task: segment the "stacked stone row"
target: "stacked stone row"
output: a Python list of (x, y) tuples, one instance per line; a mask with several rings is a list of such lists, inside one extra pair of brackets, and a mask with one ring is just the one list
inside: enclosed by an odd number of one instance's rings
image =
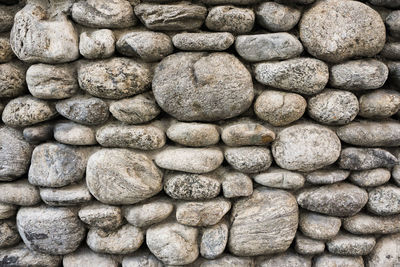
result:
[(199, 266), (203, 267), (218, 266), (396, 266), (400, 257), (400, 110), (400, 19), (400, 0), (374, 0), (362, 1), (340, 0), (277, 0), (273, 3), (254, 0), (202, 0), (198, 2), (172, 2), (165, 0), (78, 0), (0, 0), (0, 213), (0, 266)]

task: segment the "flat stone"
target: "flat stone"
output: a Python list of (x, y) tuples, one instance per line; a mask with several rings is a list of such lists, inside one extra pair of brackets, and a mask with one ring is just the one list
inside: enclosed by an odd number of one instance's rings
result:
[(254, 261), (252, 258), (248, 257), (238, 257), (228, 254), (226, 254), (216, 259), (206, 261), (199, 266), (202, 267), (214, 267), (227, 266), (250, 267), (254, 266)]
[(354, 234), (362, 235), (375, 234), (385, 234), (400, 233), (400, 215), (379, 216), (373, 215), (368, 214), (360, 212), (354, 216), (345, 218), (343, 220), (343, 228), (348, 231)]
[(192, 51), (222, 51), (227, 49), (235, 42), (235, 37), (231, 33), (227, 32), (209, 32), (189, 33), (185, 32), (183, 33), (179, 33), (173, 36), (172, 41), (174, 46), (181, 50)]
[(338, 217), (333, 217), (311, 212), (304, 211), (300, 213), (299, 222), (299, 228), (304, 235), (313, 239), (318, 240), (329, 240), (337, 235), (340, 229), (341, 225), (341, 221)]
[(74, 252), (63, 257), (63, 267), (88, 266), (109, 267), (118, 267), (118, 262), (109, 255), (97, 253), (87, 248), (82, 247)]
[(26, 90), (25, 78), (26, 68), (24, 65), (17, 61), (12, 61), (4, 64), (0, 64), (0, 97), (4, 97), (8, 98), (15, 97), (22, 95)]
[(48, 205), (53, 206), (71, 206), (84, 203), (90, 201), (92, 197), (89, 191), (84, 183), (74, 184), (59, 188), (40, 188), (40, 196), (43, 201)]
[(22, 179), (14, 182), (4, 182), (0, 183), (0, 190), (2, 193), (0, 196), (0, 202), (3, 203), (16, 205), (21, 206), (32, 206), (38, 204), (40, 201), (39, 189), (31, 184), (26, 180)]
[(384, 185), (371, 189), (368, 194), (369, 197), (367, 205), (369, 211), (377, 215), (385, 216), (386, 215), (392, 215), (400, 213), (400, 190), (397, 186), (389, 185)]
[(0, 219), (7, 219), (15, 216), (17, 210), (17, 206), (12, 204), (2, 203), (0, 203)]
[(385, 23), (389, 33), (390, 33), (390, 35), (396, 38), (400, 37), (400, 25), (399, 27), (400, 21), (400, 12), (397, 11), (399, 10), (395, 10), (391, 12), (390, 12), (386, 18)]
[(395, 60), (400, 60), (400, 42), (388, 40), (385, 44), (385, 45), (381, 52), (380, 51), (380, 55), (388, 59)]
[(385, 150), (377, 148), (361, 148), (349, 147), (342, 150), (340, 157), (339, 164), (340, 168), (344, 169), (355, 170), (366, 170), (383, 167), (390, 168), (397, 164), (398, 162), (397, 158), (389, 152)]
[(23, 135), (24, 139), (30, 143), (38, 143), (45, 142), (50, 139), (53, 139), (53, 129), (54, 127), (52, 122), (45, 122), (43, 123), (37, 124), (27, 127), (26, 126), (23, 130)]
[(222, 174), (222, 188), (223, 194), (225, 198), (231, 198), (245, 196), (250, 196), (253, 192), (253, 183), (250, 177), (240, 172), (234, 171), (227, 171)]
[(80, 34), (79, 49), (81, 55), (88, 59), (100, 59), (107, 58), (113, 55), (115, 50), (115, 44), (116, 40), (112, 31), (108, 29), (101, 29), (99, 30), (89, 31), (85, 31)]
[(216, 258), (221, 255), (224, 251), (227, 244), (228, 239), (229, 225), (225, 220), (215, 225), (204, 229), (203, 229), (200, 242), (200, 252), (201, 256), (207, 259), (212, 259)]
[(400, 107), (400, 93), (396, 91), (392, 90), (375, 90), (371, 93), (364, 94), (359, 98), (360, 106), (360, 111), (359, 115), (364, 118), (377, 119), (388, 118), (395, 114), (399, 111)]
[(400, 237), (399, 233), (394, 235), (389, 235), (381, 237), (376, 243), (376, 245), (370, 254), (367, 256), (366, 261), (367, 266), (375, 267), (382, 266), (395, 266), (398, 262), (399, 252), (397, 248), (400, 241)]
[(186, 146), (198, 147), (214, 145), (218, 143), (220, 139), (220, 135), (218, 129), (216, 125), (203, 123), (192, 122), (188, 123), (182, 122), (173, 123), (167, 130), (166, 133), (169, 139), (170, 139), (176, 143)]
[(239, 34), (249, 32), (251, 31), (254, 25), (255, 19), (255, 15), (252, 9), (246, 8), (239, 8), (231, 5), (222, 6), (212, 7), (209, 11), (206, 19), (205, 24), (207, 28), (213, 31), (231, 32)]
[(60, 266), (62, 257), (56, 255), (52, 255), (46, 254), (31, 250), (22, 243), (13, 247), (0, 250), (0, 264), (5, 266), (9, 265), (24, 266), (42, 266), (55, 267)]
[(223, 128), (221, 135), (223, 142), (227, 145), (232, 146), (261, 145), (265, 145), (269, 143), (275, 139), (275, 133), (271, 130), (258, 123), (246, 122), (239, 123), (235, 123), (227, 126)]
[(341, 232), (332, 239), (327, 242), (327, 247), (329, 252), (337, 255), (360, 256), (369, 254), (376, 244), (374, 236), (361, 236), (350, 234), (343, 232)]
[(0, 239), (0, 248), (4, 248), (16, 245), (20, 242), (20, 237), (18, 233), (17, 227), (15, 223), (15, 221), (9, 220), (3, 220), (1, 221), (0, 222), (0, 230), (1, 234)]
[(62, 122), (55, 124), (54, 129), (54, 137), (58, 142), (69, 145), (93, 145), (97, 143), (95, 136), (95, 130), (91, 127), (68, 121), (69, 122)]
[(142, 251), (138, 250), (131, 255), (127, 256), (124, 257), (122, 261), (122, 267), (138, 267), (145, 266), (158, 267), (162, 267), (164, 266), (161, 261), (157, 259), (154, 255), (147, 250), (146, 251)]
[(269, 148), (256, 146), (246, 146), (244, 147), (227, 147), (224, 152), (225, 160), (236, 170), (245, 173), (255, 173), (265, 171), (271, 166), (272, 162), (272, 157)]
[(305, 177), (308, 183), (315, 184), (331, 184), (343, 181), (344, 180), (350, 175), (350, 171), (337, 169), (323, 169), (315, 171), (306, 174)]
[(278, 3), (272, 2), (264, 2), (259, 4), (255, 10), (256, 15), (256, 19), (259, 24), (266, 29), (270, 31), (277, 32), (282, 32), (291, 30), (298, 22), (301, 16), (301, 11), (295, 7), (284, 5)]
[(314, 260), (314, 265), (312, 266), (319, 267), (332, 267), (341, 266), (358, 267), (362, 267), (364, 266), (364, 262), (362, 257), (360, 256), (356, 257), (346, 256), (334, 255), (325, 253), (320, 256), (316, 257)]
[(300, 57), (301, 58), (290, 59), (282, 61), (272, 62), (266, 62), (255, 64), (254, 72), (256, 80), (265, 85), (280, 89), (302, 94), (309, 95), (318, 93), (323, 90), (328, 81), (329, 75), (328, 67), (324, 62), (317, 59)]
[(296, 234), (295, 245), (295, 249), (297, 253), (301, 254), (310, 255), (319, 254), (323, 253), (325, 249), (325, 245), (324, 241), (319, 240), (315, 240), (302, 235), (302, 234), (298, 233)]
[(93, 202), (92, 204), (86, 205), (80, 209), (78, 214), (81, 221), (85, 223), (94, 228), (110, 229), (114, 229), (119, 227), (122, 223), (123, 218), (122, 217), (122, 213), (121, 208), (115, 206), (111, 206), (100, 203)]
[(9, 34), (0, 34), (0, 63), (5, 63), (13, 59), (15, 56), (11, 48)]
[(389, 170), (382, 168), (378, 168), (376, 169), (361, 171), (353, 171), (350, 176), (350, 181), (355, 184), (362, 187), (374, 187), (382, 185), (389, 181), (390, 177), (391, 177), (391, 173)]
[(290, 190), (296, 190), (304, 186), (305, 179), (302, 174), (281, 169), (277, 168), (271, 168), (264, 172), (260, 173), (254, 176), (253, 177), (254, 181), (260, 184), (268, 187), (285, 189)]
[(290, 251), (279, 254), (268, 256), (261, 256), (256, 259), (256, 266), (271, 267), (278, 266), (283, 267), (302, 266), (306, 267), (310, 267), (312, 266), (311, 257), (303, 256)]

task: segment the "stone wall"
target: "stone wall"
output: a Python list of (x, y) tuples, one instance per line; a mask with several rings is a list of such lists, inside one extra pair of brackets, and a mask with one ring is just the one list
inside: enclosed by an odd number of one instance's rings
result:
[(173, 2), (166, 0), (37, 0), (0, 0), (0, 190), (0, 266), (101, 266), (148, 267), (178, 265), (196, 266), (345, 267), (392, 267), (400, 265), (400, 92), (400, 19), (400, 0), (276, 0), (272, 2), (256, 0), (202, 0), (191, 2)]

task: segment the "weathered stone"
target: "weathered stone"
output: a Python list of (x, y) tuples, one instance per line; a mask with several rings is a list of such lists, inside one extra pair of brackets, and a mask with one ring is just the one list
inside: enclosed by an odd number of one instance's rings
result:
[(249, 257), (236, 257), (229, 254), (228, 254), (223, 255), (223, 256), (213, 260), (206, 261), (199, 266), (202, 267), (219, 267), (223, 266), (229, 267), (227, 266), (244, 267), (253, 267), (254, 265), (253, 259)]
[(17, 206), (12, 204), (2, 203), (0, 203), (0, 219), (7, 219), (12, 217), (16, 214), (17, 208)]
[(339, 218), (322, 215), (317, 213), (307, 212), (305, 211), (300, 213), (299, 222), (299, 228), (303, 234), (313, 239), (320, 240), (327, 240), (331, 239), (337, 235), (340, 229), (341, 225), (341, 221)]
[(387, 41), (385, 44), (385, 45), (380, 54), (382, 56), (388, 59), (395, 60), (400, 60), (400, 42), (394, 41)]
[(275, 255), (267, 256), (261, 256), (257, 258), (256, 259), (256, 263), (255, 261), (256, 266), (265, 267), (273, 267), (277, 266), (284, 267), (301, 266), (306, 267), (311, 267), (311, 257), (303, 256), (302, 256), (290, 251), (284, 253)]
[(177, 143), (181, 144), (185, 146), (190, 146), (197, 147), (214, 145), (218, 143), (220, 138), (220, 135), (216, 126), (212, 124), (198, 123), (194, 122), (188, 123), (178, 122), (173, 124), (168, 128), (166, 133), (169, 139)]
[(122, 261), (122, 267), (139, 267), (143, 266), (156, 267), (162, 267), (164, 266), (161, 261), (158, 260), (150, 251), (146, 250), (139, 250), (128, 256), (125, 256)]
[(254, 181), (260, 184), (268, 187), (285, 189), (292, 190), (296, 190), (303, 187), (305, 180), (304, 176), (299, 173), (288, 171), (284, 169), (274, 168), (270, 168), (265, 172), (257, 174), (253, 177)]
[(84, 183), (79, 184), (74, 184), (59, 188), (40, 188), (40, 196), (43, 201), (48, 205), (53, 206), (70, 206), (79, 204), (84, 203), (89, 201), (93, 198)]
[(25, 140), (31, 143), (37, 143), (44, 142), (48, 140), (53, 138), (53, 124), (50, 122), (43, 122), (45, 123), (36, 124), (32, 126), (23, 128), (23, 136)]
[(328, 81), (329, 75), (328, 67), (324, 62), (317, 59), (300, 57), (300, 58), (290, 59), (278, 62), (265, 62), (256, 64), (254, 70), (256, 80), (265, 85), (302, 94), (310, 95), (315, 94), (323, 90)]
[(94, 203), (85, 206), (80, 209), (78, 214), (80, 219), (82, 221), (90, 226), (95, 228), (112, 229), (118, 228), (122, 223), (122, 213), (120, 208), (115, 206), (111, 206), (99, 203)]
[(400, 37), (400, 12), (397, 10), (393, 10), (395, 11), (390, 12), (386, 18), (385, 22), (388, 29), (388, 31), (392, 36), (397, 38)]
[(26, 67), (22, 64), (16, 61), (13, 61), (8, 63), (0, 64), (0, 97), (16, 97), (22, 95), (26, 90), (25, 79)]
[(233, 146), (259, 145), (265, 145), (269, 143), (275, 139), (275, 133), (271, 130), (258, 123), (248, 122), (240, 122), (225, 126), (221, 134), (221, 138), (226, 145)]
[(36, 187), (30, 184), (27, 180), (23, 179), (24, 180), (20, 180), (13, 182), (4, 182), (0, 183), (0, 192), (3, 192), (0, 195), (0, 202), (3, 203), (16, 205), (23, 206), (30, 206), (38, 204), (40, 201), (39, 189)]
[[(15, 56), (11, 48), (9, 36), (8, 34), (0, 34), (0, 63), (5, 63), (9, 61), (15, 57)], [(232, 42), (233, 44), (233, 41)]]
[(15, 14), (23, 7), (20, 5), (10, 5), (12, 6), (3, 5), (3, 3), (0, 3), (0, 16), (2, 19), (0, 22), (0, 32), (9, 32), (12, 28), (14, 22), (14, 18)]
[(391, 8), (399, 8), (400, 6), (400, 2), (397, 0), (369, 0), (367, 1), (373, 5), (379, 6), (383, 6)]
[(240, 172), (234, 171), (227, 171), (222, 174), (222, 186), (223, 194), (225, 198), (231, 198), (245, 196), (250, 196), (253, 192), (253, 185), (252, 181), (250, 177)]
[(107, 58), (113, 55), (115, 48), (115, 44), (116, 40), (112, 31), (108, 29), (99, 29), (101, 30), (89, 31), (85, 31), (80, 34), (79, 47), (80, 54), (82, 54), (85, 58), (90, 59), (98, 59)]
[(108, 255), (96, 253), (89, 249), (84, 247), (82, 247), (74, 252), (63, 257), (63, 267), (87, 266), (110, 267), (118, 267), (118, 262), (114, 259)]
[(297, 253), (302, 254), (308, 255), (321, 254), (325, 249), (325, 245), (324, 241), (319, 240), (315, 240), (304, 236), (298, 232), (296, 235), (295, 244), (295, 249)]
[(388, 215), (392, 215), (400, 213), (400, 190), (397, 186), (389, 185), (384, 185), (373, 189), (368, 192), (369, 197), (367, 205), (369, 211), (375, 214), (383, 216)]
[(364, 266), (364, 262), (362, 257), (361, 256), (355, 257), (347, 256), (343, 256), (328, 254), (327, 253), (320, 256), (319, 256), (314, 259), (314, 267), (334, 267), (341, 266), (358, 267), (362, 267)]
[(340, 168), (352, 170), (366, 170), (383, 167), (391, 168), (398, 163), (397, 158), (389, 152), (385, 150), (376, 148), (360, 148), (350, 147), (342, 150), (340, 157), (339, 164)]
[(343, 232), (341, 232), (328, 242), (327, 243), (328, 252), (339, 255), (360, 256), (369, 254), (374, 247), (376, 242), (374, 236), (361, 236), (350, 234)]
[(394, 85), (399, 86), (400, 84), (400, 62), (394, 61), (396, 62), (387, 62), (387, 65), (389, 69), (389, 79)]
[(392, 90), (376, 90), (374, 92), (362, 95), (359, 100), (360, 104), (360, 111), (359, 115), (365, 118), (377, 119), (386, 118), (390, 117), (398, 112), (400, 108), (400, 93), (396, 91)]
[(364, 213), (360, 212), (354, 216), (343, 219), (343, 228), (348, 231), (354, 234), (364, 235), (371, 234), (383, 234), (400, 233), (400, 215), (382, 216), (377, 216)]
[(271, 165), (272, 161), (272, 157), (269, 148), (256, 146), (247, 146), (243, 147), (226, 147), (224, 153), (225, 159), (234, 169), (244, 173), (255, 173), (264, 171), (268, 169)]
[(352, 172), (352, 173), (349, 178), (351, 182), (359, 186), (364, 187), (374, 187), (382, 185), (389, 181), (391, 174), (389, 170), (382, 168), (379, 168), (375, 169), (362, 171), (358, 171)]
[(189, 33), (183, 32), (185, 33), (179, 33), (173, 36), (172, 41), (175, 47), (182, 50), (195, 51), (222, 51), (227, 49), (235, 42), (235, 37), (231, 33), (225, 32), (209, 32)]
[(306, 174), (306, 181), (312, 184), (331, 184), (339, 182), (344, 180), (350, 175), (350, 171), (337, 169), (321, 169), (323, 170), (319, 170)]
[(377, 241), (376, 245), (372, 251), (368, 256), (366, 260), (366, 266), (372, 267), (385, 266), (395, 266), (398, 262), (398, 257), (400, 256), (398, 247), (400, 243), (400, 234), (394, 235), (388, 235), (381, 238)]
[(7, 266), (42, 266), (55, 267), (60, 266), (62, 257), (54, 255), (45, 254), (31, 250), (22, 243), (20, 245), (13, 247), (0, 250), (0, 265)]
[(216, 258), (221, 255), (224, 251), (227, 244), (229, 227), (227, 222), (223, 221), (213, 226), (203, 229), (200, 242), (200, 252), (201, 256), (207, 259), (212, 259)]
[(272, 2), (263, 2), (255, 8), (256, 17), (258, 24), (259, 24), (266, 29), (275, 32), (282, 32), (291, 30), (298, 22), (301, 16), (301, 11), (295, 7), (283, 5), (278, 3)]
[(93, 145), (97, 143), (95, 136), (95, 131), (93, 128), (73, 122), (61, 122), (54, 125), (54, 138), (59, 142), (64, 144), (73, 145)]
[(15, 245), (19, 243), (20, 239), (16, 225), (14, 221), (10, 220), (1, 220), (0, 223), (0, 233), (1, 231), (0, 240), (0, 248), (3, 248)]
[(211, 30), (216, 31), (229, 32), (233, 32), (239, 34), (249, 32), (251, 31), (254, 25), (255, 19), (255, 15), (252, 9), (244, 8), (240, 8), (229, 5), (225, 6), (221, 6), (213, 7), (209, 10), (205, 23), (206, 27)]

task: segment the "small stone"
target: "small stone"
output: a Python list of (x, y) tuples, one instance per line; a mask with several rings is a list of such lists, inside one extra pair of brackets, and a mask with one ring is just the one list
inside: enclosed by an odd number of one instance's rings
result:
[(198, 147), (214, 145), (219, 142), (220, 136), (218, 129), (215, 125), (211, 124), (200, 123), (192, 122), (188, 123), (182, 122), (178, 122), (173, 124), (168, 128), (166, 133), (168, 138), (177, 143), (186, 146)]
[(392, 90), (374, 90), (374, 92), (362, 95), (359, 100), (360, 104), (360, 111), (359, 115), (365, 118), (378, 119), (386, 118), (390, 117), (398, 112), (400, 108), (400, 93), (396, 91)]
[(223, 255), (223, 256), (213, 260), (210, 260), (206, 261), (199, 266), (202, 267), (219, 267), (224, 266), (229, 267), (227, 266), (244, 267), (253, 267), (254, 265), (253, 259), (249, 257), (236, 257), (229, 254), (228, 254)]
[(383, 234), (400, 233), (400, 215), (379, 216), (373, 215), (368, 214), (360, 212), (354, 216), (343, 219), (343, 228), (348, 231), (354, 234), (362, 235), (375, 234)]
[(121, 36), (116, 43), (117, 49), (120, 53), (126, 56), (130, 56), (139, 58), (146, 62), (150, 62), (159, 61), (173, 52), (173, 47), (171, 39), (169, 36), (163, 33), (150, 31), (139, 31), (135, 32), (129, 32)]
[(356, 256), (360, 256), (369, 254), (374, 247), (376, 242), (374, 236), (361, 236), (350, 234), (343, 232), (341, 232), (332, 239), (327, 242), (327, 247), (329, 252), (334, 254), (341, 255)]
[(178, 203), (176, 207), (176, 218), (178, 222), (185, 225), (194, 226), (208, 226), (217, 224), (222, 218), (230, 209), (231, 205), (230, 201), (222, 198), (215, 198), (211, 200), (186, 202)]
[(156, 117), (160, 114), (161, 110), (155, 101), (154, 96), (150, 93), (145, 93), (137, 95), (131, 98), (126, 98), (110, 103), (109, 109), (112, 115), (118, 120), (125, 123), (130, 124), (137, 124), (144, 123), (150, 121)]
[(24, 65), (16, 61), (12, 61), (4, 64), (0, 64), (0, 97), (9, 98), (13, 98), (22, 95), (26, 90), (25, 78), (26, 68)]
[(283, 92), (280, 91), (266, 90), (256, 99), (254, 106), (254, 110), (256, 115), (261, 119), (268, 122), (274, 126), (283, 126), (291, 123), (301, 118), (305, 111), (307, 104), (306, 100), (299, 94)]
[(396, 37), (396, 38), (400, 37), (400, 13), (398, 10), (394, 10), (387, 16), (385, 22), (389, 32), (391, 36)]
[[(10, 220), (1, 220), (0, 223), (0, 233), (1, 231), (0, 240), (0, 248), (4, 248), (6, 247), (13, 246), (19, 243), (20, 239), (20, 237), (18, 233), (17, 227), (14, 221)], [(0, 263), (1, 265), (1, 260)]]
[(155, 267), (162, 267), (164, 266), (161, 261), (160, 261), (151, 253), (147, 250), (138, 250), (132, 254), (128, 256), (125, 256), (122, 261), (122, 267), (140, 267), (144, 266)]
[(309, 58), (299, 57), (301, 58), (290, 59), (282, 61), (272, 62), (265, 62), (256, 64), (254, 70), (256, 80), (265, 85), (280, 89), (286, 90), (297, 93), (309, 95), (318, 93), (324, 89), (328, 81), (329, 75), (328, 66), (322, 61), (313, 58)]
[(302, 256), (290, 251), (279, 254), (268, 256), (261, 256), (256, 259), (256, 266), (269, 267), (276, 267), (274, 266), (287, 267), (298, 266), (311, 267), (311, 257), (303, 256)]
[(226, 6), (222, 6), (212, 7), (209, 11), (206, 19), (205, 24), (207, 28), (214, 31), (231, 32), (239, 34), (249, 32), (251, 31), (254, 25), (255, 15), (252, 9), (244, 8), (240, 8), (228, 5)]
[(375, 247), (372, 251), (367, 257), (366, 262), (366, 266), (376, 267), (381, 266), (396, 266), (398, 263), (398, 259), (400, 255), (398, 248), (400, 241), (400, 237), (399, 233), (394, 235), (389, 235), (381, 237), (376, 243)]
[(119, 266), (117, 261), (108, 255), (96, 253), (91, 250), (87, 248), (82, 247), (74, 252), (63, 257), (63, 267), (87, 266), (110, 267), (117, 267)]
[(275, 32), (282, 32), (291, 30), (298, 22), (301, 16), (301, 12), (299, 9), (292, 7), (273, 2), (264, 2), (257, 6), (256, 10), (255, 10), (257, 22), (263, 27), (268, 30)]
[(85, 236), (85, 228), (78, 218), (77, 214), (70, 208), (39, 206), (37, 207), (24, 207), (19, 209), (17, 216), (17, 226), (22, 239), (29, 249), (40, 252), (57, 255), (60, 254), (62, 255), (70, 253), (76, 250)]
[(231, 198), (245, 196), (250, 196), (253, 192), (253, 185), (252, 181), (250, 177), (240, 172), (234, 171), (227, 171), (222, 174), (222, 186), (223, 194), (225, 198)]
[(376, 148), (377, 149), (369, 148), (360, 148), (350, 147), (342, 150), (340, 158), (339, 163), (340, 168), (352, 170), (366, 170), (383, 167), (391, 168), (398, 163), (397, 158), (389, 152), (385, 150)]
[(246, 122), (244, 123), (237, 123), (226, 126), (223, 130), (221, 136), (222, 139), (225, 144), (231, 146), (261, 145), (265, 145), (271, 142), (275, 139), (275, 133), (269, 129), (258, 123)]
[(123, 254), (127, 254), (136, 251), (140, 247), (144, 240), (144, 234), (142, 230), (132, 225), (127, 224), (116, 230), (112, 231), (106, 231), (102, 229), (96, 228), (91, 228), (88, 232), (86, 241), (91, 250), (100, 253)]
[(389, 185), (384, 185), (373, 189), (368, 192), (369, 197), (367, 205), (369, 211), (377, 215), (385, 216), (386, 215), (392, 215), (400, 213), (400, 190), (397, 186)]
[(40, 188), (40, 196), (43, 201), (48, 205), (53, 206), (70, 206), (79, 204), (84, 203), (89, 201), (93, 198), (84, 183), (79, 184), (74, 184), (59, 188)]
[(312, 119), (324, 124), (333, 125), (340, 125), (347, 124), (354, 120), (357, 115), (359, 111), (359, 103), (357, 97), (352, 93), (347, 91), (339, 90), (324, 90), (324, 91), (312, 97), (308, 101), (308, 113)]
[(387, 65), (389, 69), (389, 79), (395, 86), (399, 86), (400, 84), (400, 62), (387, 62)]
[(265, 172), (257, 174), (253, 177), (254, 181), (260, 184), (268, 187), (285, 189), (290, 190), (296, 190), (303, 187), (305, 180), (304, 176), (299, 173), (288, 171), (283, 169), (275, 168), (270, 168)]
[(394, 41), (390, 41), (386, 42), (384, 47), (381, 52), (380, 55), (388, 59), (395, 60), (400, 60), (400, 42)]
[(280, 60), (289, 59), (294, 57), (298, 57), (303, 51), (302, 45), (298, 39), (294, 36), (288, 33), (281, 32), (283, 33), (258, 34), (256, 35), (241, 35), (236, 38), (235, 44), (235, 48), (239, 55), (246, 60), (252, 62), (265, 61)]
[(374, 187), (382, 185), (389, 181), (391, 174), (389, 170), (381, 168), (380, 168), (375, 169), (362, 171), (356, 171), (351, 173), (350, 178), (349, 178), (351, 182), (359, 186), (364, 187)]
[(260, 2), (260, 0), (201, 0), (201, 2), (207, 5), (212, 5), (210, 6), (219, 5), (229, 4), (236, 5), (251, 5)]
[(62, 257), (54, 255), (45, 254), (31, 250), (22, 243), (14, 247), (7, 248), (0, 250), (0, 264), (6, 266), (10, 265), (21, 266), (40, 266), (55, 267), (60, 266)]
[(106, 0), (97, 0), (87, 1), (81, 0), (73, 4), (71, 11), (73, 20), (79, 24), (90, 27), (99, 28), (123, 28), (133, 26), (137, 23), (137, 19), (134, 15), (132, 6), (128, 1), (124, 0), (114, 0), (110, 1)]
[(27, 180), (23, 179), (24, 180), (20, 180), (13, 182), (4, 182), (0, 183), (0, 192), (3, 192), (0, 196), (0, 202), (3, 203), (16, 205), (23, 206), (32, 206), (38, 204), (40, 201), (39, 189), (36, 187), (30, 184)]
[(112, 31), (108, 29), (99, 29), (101, 30), (89, 31), (85, 31), (80, 34), (79, 47), (79, 51), (81, 55), (88, 59), (100, 59), (107, 58), (113, 55), (115, 48), (115, 44), (116, 40)]
[(180, 224), (175, 222), (165, 222), (167, 223), (158, 224), (149, 228), (146, 232), (146, 243), (151, 252), (160, 260), (165, 264), (170, 265), (180, 265), (189, 264), (195, 261), (199, 255), (199, 251), (197, 243), (198, 229)]
[(135, 6), (135, 14), (139, 17), (141, 21), (148, 29), (155, 30), (172, 30), (176, 31), (185, 30), (194, 30), (200, 28), (204, 21), (207, 13), (206, 7), (188, 2), (182, 2), (180, 3), (159, 5), (154, 3), (142, 3)]
[(95, 131), (93, 128), (73, 122), (61, 122), (54, 125), (54, 138), (59, 142), (64, 144), (73, 145), (93, 145), (97, 143), (95, 136)]
[(319, 170), (309, 173), (305, 176), (307, 181), (308, 182), (312, 184), (331, 184), (343, 181), (350, 175), (350, 171), (337, 169), (327, 169), (323, 170)]
[(17, 210), (17, 206), (12, 204), (0, 203), (0, 219), (7, 219), (15, 216)]
[(309, 188), (302, 190), (297, 196), (297, 201), (300, 206), (305, 209), (333, 216), (340, 216), (345, 217), (354, 215), (364, 207), (368, 200), (368, 195), (365, 190), (351, 184), (345, 183), (335, 183), (337, 184), (327, 185), (319, 187)]
[(364, 262), (362, 257), (360, 256), (357, 257), (345, 256), (334, 255), (325, 253), (320, 256), (316, 257), (314, 260), (314, 267), (334, 267), (341, 266), (358, 267), (362, 267), (364, 266)]
[(304, 236), (298, 232), (296, 235), (295, 244), (295, 249), (297, 253), (301, 254), (310, 255), (319, 254), (323, 253), (325, 249), (325, 245), (324, 241), (316, 240), (309, 238)]
[(225, 32), (209, 32), (189, 33), (185, 32), (183, 33), (179, 33), (173, 36), (172, 41), (175, 47), (182, 50), (195, 51), (222, 51), (227, 49), (235, 42), (235, 37), (231, 33)]
[(121, 226), (123, 218), (122, 217), (122, 212), (120, 208), (115, 206), (111, 206), (99, 203), (95, 203), (84, 206), (80, 209), (78, 213), (80, 220), (92, 227), (96, 228), (109, 229), (115, 229)]
[(112, 57), (114, 58), (94, 61), (84, 61), (78, 68), (78, 80), (80, 87), (91, 95), (103, 98), (114, 99), (120, 99), (144, 92), (149, 88), (151, 81), (151, 73), (149, 67), (144, 64), (128, 58)]
[(224, 155), (226, 160), (234, 169), (244, 173), (255, 173), (264, 171), (268, 169), (272, 163), (272, 157), (269, 148), (264, 147), (250, 146), (245, 147), (231, 147), (225, 148)]
[[(11, 48), (9, 36), (8, 34), (0, 34), (0, 63), (5, 63), (13, 59), (15, 56)], [(3, 16), (2, 18), (4, 18)]]
[(31, 143), (35, 143), (44, 142), (48, 140), (53, 138), (53, 125), (50, 121), (50, 123), (44, 122), (46, 123), (36, 124), (34, 125), (23, 129), (23, 135), (25, 140)]
[(223, 221), (213, 226), (206, 228), (203, 230), (200, 242), (200, 252), (201, 256), (207, 259), (212, 259), (216, 258), (221, 255), (224, 251), (227, 244), (229, 227), (227, 222)]
[(299, 228), (304, 235), (317, 240), (329, 240), (336, 236), (340, 230), (341, 224), (341, 220), (336, 217), (332, 217), (311, 212), (301, 212), (299, 219)]

